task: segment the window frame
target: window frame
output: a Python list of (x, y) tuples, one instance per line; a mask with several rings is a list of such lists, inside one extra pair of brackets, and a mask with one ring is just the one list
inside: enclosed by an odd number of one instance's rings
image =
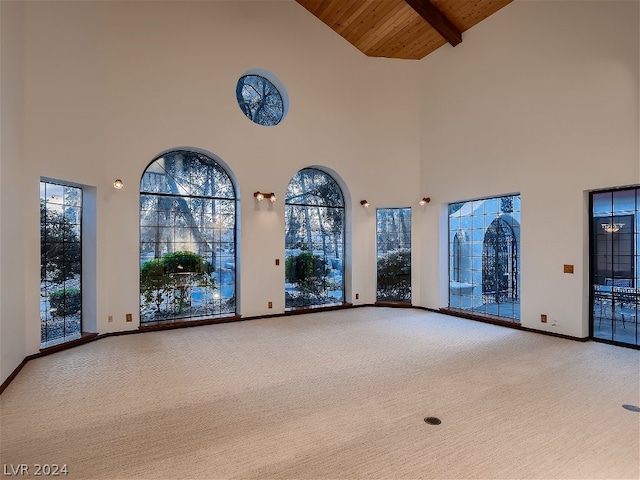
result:
[[(412, 207), (382, 207), (376, 209), (376, 304), (389, 303), (399, 303), (411, 305), (412, 300), (412, 237)], [(385, 241), (385, 246), (396, 245), (396, 249), (388, 249), (381, 255), (385, 255), (395, 251), (399, 251), (404, 249), (408, 250), (408, 286), (408, 296), (397, 295), (384, 298), (381, 297), (380, 277), (381, 245), (381, 236), (395, 235), (399, 235), (400, 229), (394, 232), (390, 232), (389, 230), (381, 231), (380, 226), (381, 220), (380, 216), (382, 212), (389, 212), (392, 211), (404, 211), (408, 216), (408, 233), (409, 237), (408, 242), (398, 240), (397, 238), (395, 242)], [(394, 285), (401, 290), (406, 287), (405, 282), (399, 282)], [(403, 265), (402, 269), (407, 268), (407, 265)], [(388, 278), (392, 277), (389, 274)]]
[[(288, 107), (288, 101), (282, 83), (275, 79), (272, 74), (265, 71), (255, 70), (244, 73), (240, 76), (236, 84), (236, 100), (238, 105), (244, 116), (257, 125), (269, 127), (273, 127), (281, 123), (284, 119), (286, 115)], [(255, 91), (260, 98), (260, 104), (269, 100), (270, 97), (276, 97), (279, 106), (267, 105), (269, 111), (274, 108), (277, 110), (274, 116), (271, 112), (266, 116), (258, 116), (260, 109), (254, 110), (253, 102), (245, 96), (244, 89), (247, 86), (256, 89), (246, 79), (256, 79), (255, 82), (259, 82), (264, 90), (265, 87), (269, 89), (263, 97), (260, 92)]]
[[(639, 287), (640, 279), (640, 186), (626, 186), (599, 190), (589, 191), (589, 294), (589, 338), (595, 341), (633, 348), (640, 349), (640, 327), (638, 320), (640, 309)], [(607, 235), (615, 235), (620, 232), (602, 233), (603, 228), (596, 228), (604, 223), (621, 223), (622, 216), (626, 220), (631, 217), (630, 235), (631, 259), (631, 271), (618, 275), (615, 271), (615, 242), (611, 242), (611, 251), (605, 251), (605, 257), (610, 253), (612, 269), (609, 276), (606, 270), (598, 268), (598, 256), (601, 251), (598, 247), (598, 238)], [(626, 192), (633, 192), (634, 200), (632, 210), (616, 208), (615, 195)], [(597, 213), (594, 197), (611, 195), (611, 207), (605, 211), (599, 207)], [(605, 335), (608, 327), (610, 321), (611, 335)], [(630, 318), (635, 316), (635, 322)], [(626, 230), (623, 226), (620, 230)]]
[[(239, 201), (234, 180), (224, 164), (213, 154), (198, 149), (177, 148), (168, 150), (157, 156), (145, 167), (140, 178), (139, 223), (140, 234), (139, 251), (140, 273), (149, 260), (142, 261), (147, 247), (154, 244), (153, 260), (160, 260), (170, 254), (176, 255), (182, 252), (191, 252), (202, 257), (202, 263), (190, 255), (183, 256), (182, 260), (193, 263), (186, 272), (180, 262), (174, 267), (181, 270), (173, 270), (169, 256), (163, 270), (170, 279), (166, 295), (180, 302), (177, 313), (172, 316), (168, 309), (170, 300), (159, 301), (160, 284), (154, 291), (154, 283), (140, 278), (140, 323), (145, 326), (180, 321), (187, 322), (226, 318), (236, 316), (238, 311), (238, 265), (239, 261), (238, 242)], [(148, 173), (168, 177), (172, 175), (157, 162), (168, 157), (185, 156), (180, 162), (188, 164), (187, 181), (180, 182), (177, 176), (171, 181), (176, 185), (168, 191), (153, 191), (143, 188)], [(211, 195), (194, 192), (195, 187), (190, 182), (193, 178), (191, 173), (197, 162), (205, 168), (203, 177), (217, 179), (219, 174), (224, 181), (223, 187), (229, 192), (226, 196), (215, 193)], [(145, 197), (173, 203), (173, 208), (166, 210), (154, 210), (158, 213), (163, 212), (169, 214), (169, 223), (146, 224), (143, 220), (143, 202)], [(156, 242), (144, 242), (143, 229), (156, 229), (160, 227), (171, 229), (173, 234), (172, 248), (167, 248), (167, 252), (159, 252)], [(196, 223), (191, 206), (193, 201), (203, 204), (201, 216), (206, 215), (206, 203), (211, 202), (211, 221), (222, 224), (227, 217), (233, 216), (233, 225), (216, 229), (214, 223), (210, 228)], [(216, 279), (223, 276), (222, 258), (233, 257), (232, 283), (221, 283)], [(192, 218), (192, 224), (180, 226), (177, 222), (176, 205), (178, 201), (184, 202), (183, 210)], [(156, 314), (152, 317), (143, 311), (143, 290), (149, 294), (145, 299), (149, 310), (152, 296), (156, 295)], [(201, 243), (210, 244), (210, 257), (205, 257), (192, 247)], [(216, 212), (216, 202), (224, 202), (231, 206), (231, 214)], [(196, 232), (200, 240), (175, 241), (176, 234), (188, 232), (190, 240)], [(204, 312), (194, 313), (194, 298), (198, 303), (201, 292)], [(228, 233), (232, 229), (232, 240), (217, 239), (215, 231)], [(215, 278), (215, 288), (208, 290), (206, 277)], [(232, 288), (232, 294), (228, 296), (220, 295), (221, 289)], [(220, 254), (232, 242), (232, 255)], [(206, 176), (206, 169), (212, 169), (213, 177)], [(209, 188), (216, 188), (215, 183), (208, 182)], [(161, 309), (164, 304), (166, 315), (161, 315)], [(225, 302), (233, 308), (223, 308)], [(158, 172), (149, 172), (150, 168), (155, 168)], [(191, 311), (183, 314), (183, 307)], [(189, 303), (183, 304), (183, 299)], [(215, 305), (209, 308), (208, 304)]]
[[(448, 267), (447, 284), (448, 309), (462, 315), (515, 324), (520, 324), (521, 318), (520, 308), (521, 298), (520, 286), (521, 270), (520, 232), (521, 224), (520, 193), (513, 193), (452, 202), (448, 203), (447, 216), (447, 263)], [(497, 292), (493, 301), (488, 301), (484, 292), (485, 274), (485, 254), (487, 233), (498, 219), (508, 225), (514, 238), (513, 272), (512, 287), (513, 292), (511, 301), (501, 301)], [(470, 211), (463, 214), (463, 209)], [(474, 213), (481, 209), (482, 213)]]
[[(296, 172), (288, 183), (285, 201), (285, 312), (309, 309), (328, 308), (339, 306), (345, 304), (346, 286), (346, 250), (347, 212), (344, 192), (335, 178), (329, 172), (317, 167), (305, 167)], [(290, 293), (287, 288), (288, 276), (295, 274), (291, 269), (297, 268), (292, 265), (294, 256), (288, 254), (289, 250), (301, 250), (295, 256), (299, 258), (301, 254), (308, 251), (301, 248), (289, 249), (288, 230), (291, 215), (290, 211), (293, 207), (336, 209), (340, 211), (341, 223), (339, 237), (341, 241), (338, 249), (340, 254), (339, 261), (340, 269), (331, 268), (339, 271), (341, 276), (340, 289), (332, 291), (340, 291), (339, 301), (314, 303), (305, 301), (304, 294), (313, 295), (311, 291), (318, 286), (310, 286), (306, 292), (304, 288), (292, 290), (298, 297), (293, 297), (294, 293)], [(329, 203), (290, 202), (289, 192), (292, 185), (297, 176), (304, 172), (312, 172), (312, 176), (319, 175), (329, 180), (339, 195), (339, 202)], [(316, 261), (313, 246), (313, 239), (324, 238), (312, 229), (306, 235), (312, 239), (311, 249), (314, 268), (322, 268), (326, 267), (326, 261), (321, 265)], [(325, 284), (329, 272), (320, 278)], [(296, 196), (308, 195), (308, 189)], [(329, 292), (328, 288), (322, 288), (322, 292)], [(323, 259), (329, 258), (324, 254)]]
[[(45, 295), (41, 293), (40, 314), (41, 335), (40, 348), (46, 348), (79, 339), (82, 335), (84, 324), (83, 312), (84, 308), (84, 292), (85, 288), (83, 262), (83, 235), (84, 199), (85, 193), (83, 187), (67, 182), (49, 179), (40, 178), (40, 196), (41, 208), (40, 212), (41, 258), (41, 292), (44, 287)], [(48, 271), (47, 264), (42, 263), (45, 257), (43, 247), (51, 244), (47, 240), (47, 204), (61, 205), (63, 224), (66, 219), (66, 208), (78, 209), (78, 216), (77, 223), (70, 224), (77, 230), (77, 240), (71, 243), (77, 244), (76, 260), (78, 280), (62, 278), (62, 288), (58, 288), (54, 292), (48, 293), (49, 287), (43, 285), (43, 272)], [(61, 305), (65, 312), (62, 316), (62, 320), (54, 321), (54, 315), (48, 316), (55, 308), (43, 309), (42, 297), (46, 298), (45, 303), (50, 305), (52, 294), (62, 291), (63, 299)], [(72, 301), (79, 302), (78, 311), (71, 313), (67, 313), (67, 281), (78, 282), (77, 294), (73, 291), (73, 296), (78, 298)], [(49, 186), (62, 189), (62, 199), (60, 203), (47, 202)], [(65, 189), (72, 189), (77, 192), (77, 203), (69, 204), (65, 203)], [(49, 336), (49, 323), (58, 323), (62, 321), (62, 335)], [(68, 317), (74, 317), (79, 311), (78, 327), (69, 333), (67, 325)], [(65, 233), (63, 232), (62, 250), (63, 256), (62, 262), (66, 263), (66, 254), (68, 250), (65, 246)], [(68, 288), (77, 290), (72, 286)]]

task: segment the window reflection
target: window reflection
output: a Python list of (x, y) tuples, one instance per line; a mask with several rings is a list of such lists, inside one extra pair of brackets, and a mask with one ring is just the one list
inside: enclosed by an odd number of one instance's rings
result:
[(520, 319), (520, 195), (511, 195), (449, 204), (449, 307), (487, 316), (497, 317), (516, 322)]
[(638, 247), (640, 243), (638, 231), (638, 187), (620, 190), (592, 193), (591, 198), (592, 207), (591, 222), (591, 242), (593, 255), (591, 263), (592, 291), (592, 311), (591, 330), (593, 338), (633, 345), (638, 345), (638, 269), (640, 265), (638, 257)]

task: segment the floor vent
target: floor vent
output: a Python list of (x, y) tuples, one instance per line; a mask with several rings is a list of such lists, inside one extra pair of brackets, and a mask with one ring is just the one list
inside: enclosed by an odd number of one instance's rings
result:
[[(640, 407), (632, 405), (624, 404), (626, 405), (622, 405), (623, 408), (630, 411), (635, 412), (640, 412)], [(426, 422), (426, 419), (425, 420)]]

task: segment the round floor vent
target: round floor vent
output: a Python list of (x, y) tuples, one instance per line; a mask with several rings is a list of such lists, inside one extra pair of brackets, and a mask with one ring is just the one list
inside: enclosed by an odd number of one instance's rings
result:
[(640, 412), (640, 407), (632, 405), (624, 404), (626, 405), (622, 405), (623, 408), (630, 411), (635, 412)]

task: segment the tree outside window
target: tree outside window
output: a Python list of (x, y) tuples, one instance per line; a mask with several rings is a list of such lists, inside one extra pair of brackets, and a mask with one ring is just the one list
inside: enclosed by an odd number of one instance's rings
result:
[(235, 191), (229, 175), (214, 159), (196, 151), (176, 150), (165, 154), (153, 161), (146, 169), (140, 181), (140, 316), (143, 323), (163, 320), (204, 318), (234, 315), (236, 310), (236, 204)]
[(77, 338), (81, 335), (82, 321), (82, 246), (81, 238), (82, 204), (82, 192), (80, 188), (42, 181), (40, 185), (40, 250), (41, 258), (40, 265), (41, 281), (40, 290), (41, 346), (45, 347)]

